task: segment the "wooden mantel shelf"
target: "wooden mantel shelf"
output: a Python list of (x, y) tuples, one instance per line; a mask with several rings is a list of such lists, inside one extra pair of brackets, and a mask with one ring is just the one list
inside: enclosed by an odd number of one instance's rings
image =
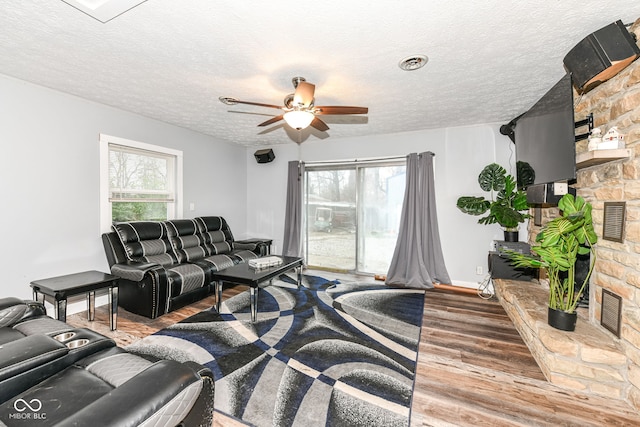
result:
[(576, 159), (576, 165), (577, 169), (580, 169), (612, 161), (613, 161), (631, 157), (631, 149), (607, 149), (605, 150), (597, 150), (589, 151), (577, 154)]

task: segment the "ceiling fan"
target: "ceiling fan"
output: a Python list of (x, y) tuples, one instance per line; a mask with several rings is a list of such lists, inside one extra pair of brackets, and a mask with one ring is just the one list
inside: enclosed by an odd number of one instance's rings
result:
[(311, 126), (320, 131), (325, 131), (329, 129), (326, 123), (316, 116), (325, 115), (337, 115), (368, 114), (368, 107), (340, 106), (315, 106), (315, 100), (314, 95), (315, 89), (315, 85), (307, 82), (305, 78), (301, 77), (294, 77), (292, 80), (295, 92), (284, 97), (284, 105), (280, 106), (256, 102), (244, 101), (229, 97), (219, 97), (220, 101), (227, 105), (246, 104), (279, 109), (285, 112), (272, 118), (262, 123), (257, 126), (267, 126), (283, 120), (290, 126), (297, 130), (301, 130)]

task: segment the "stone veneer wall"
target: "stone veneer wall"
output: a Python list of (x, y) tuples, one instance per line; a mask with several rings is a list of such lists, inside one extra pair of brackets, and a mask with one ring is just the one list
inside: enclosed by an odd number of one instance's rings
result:
[[(590, 285), (589, 321), (606, 333), (617, 346), (621, 346), (627, 362), (623, 373), (628, 385), (623, 397), (636, 409), (640, 409), (640, 58), (613, 78), (581, 96), (574, 93), (576, 121), (583, 119), (591, 112), (594, 116), (594, 126), (600, 127), (605, 132), (615, 125), (624, 136), (627, 148), (632, 150), (630, 158), (609, 162), (578, 170), (576, 187), (577, 193), (593, 205), (594, 225), (599, 238), (597, 246), (597, 261)], [(604, 202), (626, 201), (626, 221), (623, 243), (602, 239)], [(600, 326), (602, 288), (609, 290), (622, 297), (621, 335), (619, 339)], [(543, 222), (557, 215), (557, 208), (543, 209)], [(630, 29), (640, 41), (640, 19), (634, 23)], [(577, 154), (587, 151), (587, 140), (577, 143)], [(530, 225), (530, 241), (534, 241), (539, 228)]]

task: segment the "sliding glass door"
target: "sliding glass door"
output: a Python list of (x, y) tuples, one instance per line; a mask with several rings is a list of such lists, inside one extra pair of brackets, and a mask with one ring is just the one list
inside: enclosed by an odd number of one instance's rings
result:
[(405, 185), (405, 160), (398, 162), (350, 162), (346, 164), (307, 165), (305, 174), (306, 192), (305, 202), (307, 215), (305, 239), (306, 258), (308, 265), (317, 268), (340, 271), (381, 274), (386, 273), (395, 247)]

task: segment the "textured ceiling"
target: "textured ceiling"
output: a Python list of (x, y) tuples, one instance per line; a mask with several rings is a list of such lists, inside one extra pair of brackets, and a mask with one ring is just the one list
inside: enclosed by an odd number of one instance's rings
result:
[[(324, 1), (150, 0), (104, 24), (59, 0), (2, 0), (0, 7), (0, 73), (216, 137), (241, 145), (265, 145), (391, 133), (483, 123), (504, 123), (526, 110), (564, 74), (562, 58), (584, 36), (620, 18), (627, 25), (640, 17), (640, 2), (633, 0), (492, 0)], [(366, 119), (343, 116), (325, 116), (330, 131), (294, 131), (282, 124), (263, 128), (256, 127), (279, 110), (246, 105), (227, 106), (218, 101), (219, 95), (278, 105), (294, 90), (290, 79), (301, 75), (316, 86), (316, 105), (364, 105), (370, 109)], [(423, 69), (407, 72), (397, 67), (400, 59), (417, 54), (428, 55), (429, 61)]]

